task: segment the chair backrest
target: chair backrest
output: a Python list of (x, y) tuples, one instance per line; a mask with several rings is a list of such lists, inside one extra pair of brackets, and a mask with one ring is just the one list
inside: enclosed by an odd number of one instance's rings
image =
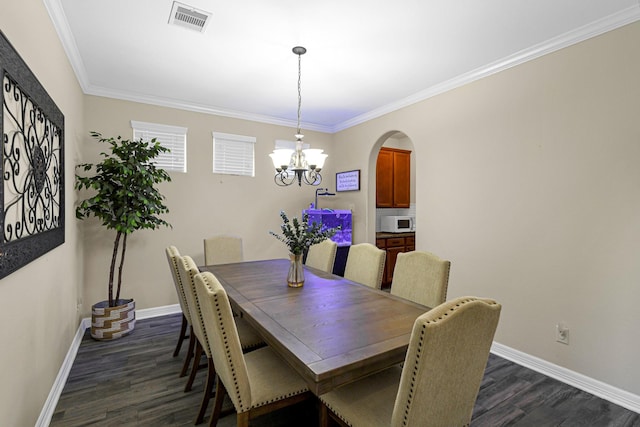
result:
[(394, 270), (391, 288), (391, 294), (434, 308), (443, 303), (446, 299), (450, 266), (450, 261), (441, 259), (435, 255), (428, 252), (413, 251), (398, 254)]
[(212, 356), (218, 378), (224, 385), (238, 413), (245, 412), (251, 408), (251, 392), (248, 373), (236, 325), (226, 292), (214, 275), (208, 271), (195, 276), (196, 289), (201, 305), (204, 322), (213, 350)]
[(191, 317), (184, 289), (178, 269), (178, 261), (181, 261), (181, 257), (178, 249), (174, 246), (170, 246), (165, 249), (166, 256), (170, 267), (180, 306), (184, 316), (189, 324), (191, 324)]
[(369, 243), (363, 243), (352, 245), (349, 250), (345, 268), (344, 277), (351, 280), (380, 290), (383, 276), (386, 257), (386, 252)]
[(223, 235), (219, 235), (204, 239), (204, 251), (205, 265), (215, 265), (239, 262), (243, 261), (243, 253), (242, 238), (234, 236)]
[(207, 357), (211, 357), (210, 347), (206, 332), (201, 310), (201, 306), (196, 293), (194, 277), (199, 273), (198, 269), (192, 258), (188, 256), (183, 256), (178, 263), (178, 270), (183, 286), (192, 322), (191, 324), (193, 331), (205, 352)]
[(312, 245), (309, 249), (305, 263), (305, 265), (331, 273), (332, 274), (337, 251), (337, 243), (329, 239), (325, 239), (325, 240), (317, 244)]
[(462, 297), (444, 303), (420, 316), (414, 324), (393, 411), (391, 426), (395, 427), (411, 425), (447, 426), (469, 426), (474, 406), (484, 373), (490, 349), (501, 311), (501, 305), (492, 300), (472, 297)]

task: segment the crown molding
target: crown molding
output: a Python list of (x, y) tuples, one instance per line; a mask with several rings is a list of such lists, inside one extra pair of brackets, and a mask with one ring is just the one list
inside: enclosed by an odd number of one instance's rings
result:
[(475, 81), (570, 46), (634, 22), (640, 20), (640, 1), (637, 6), (633, 6), (619, 12), (566, 33), (486, 65), (424, 90), (405, 98), (370, 111), (341, 123), (332, 128), (333, 133), (343, 130), (379, 117)]
[(86, 93), (89, 86), (87, 74), (74, 38), (70, 28), (60, 0), (43, 0), (46, 9), (53, 23), (64, 50), (70, 62), (71, 66), (84, 93)]
[[(190, 103), (173, 99), (159, 97), (130, 92), (119, 91), (91, 85), (84, 92), (85, 94), (141, 103), (207, 114), (252, 121), (288, 127), (297, 128), (297, 122), (293, 120), (289, 120), (280, 118), (214, 107), (209, 105)], [(331, 133), (331, 127), (308, 123), (300, 123), (305, 130), (312, 130), (327, 133)]]
[[(327, 133), (335, 133), (398, 110), (475, 81), (588, 39), (640, 20), (640, 3), (594, 22), (541, 43), (431, 87), (405, 98), (373, 110), (332, 126), (309, 123), (301, 124), (304, 129)], [(298, 124), (293, 120), (289, 120), (271, 116), (248, 113), (170, 99), (128, 92), (116, 91), (90, 84), (86, 71), (62, 7), (60, 0), (43, 0), (65, 51), (82, 89), (85, 94), (105, 97), (166, 107), (245, 120), (295, 128)]]

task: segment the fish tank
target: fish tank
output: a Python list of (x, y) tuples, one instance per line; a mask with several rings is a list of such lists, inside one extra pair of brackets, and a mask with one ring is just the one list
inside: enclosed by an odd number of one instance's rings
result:
[(341, 227), (331, 239), (332, 241), (336, 242), (338, 246), (350, 246), (352, 243), (352, 214), (351, 210), (341, 210), (324, 208), (322, 209), (307, 209), (303, 210), (303, 214), (306, 213), (309, 215), (309, 223), (318, 222), (322, 224), (322, 230), (330, 228)]

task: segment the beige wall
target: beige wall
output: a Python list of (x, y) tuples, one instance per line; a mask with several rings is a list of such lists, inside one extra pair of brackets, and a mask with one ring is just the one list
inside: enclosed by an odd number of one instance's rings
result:
[[(82, 145), (88, 161), (94, 162), (101, 146), (88, 136), (88, 130), (94, 130), (112, 136), (132, 137), (131, 120), (187, 127), (187, 173), (171, 173), (172, 182), (160, 185), (170, 212), (165, 217), (174, 228), (135, 232), (128, 240), (122, 297), (135, 298), (137, 308), (148, 308), (178, 303), (164, 252), (165, 246), (174, 245), (183, 253), (192, 256), (197, 263), (203, 263), (203, 238), (217, 234), (232, 234), (244, 237), (244, 259), (251, 260), (287, 256), (287, 247), (268, 234), (269, 230), (279, 232), (279, 211), (284, 210), (290, 215), (297, 215), (314, 200), (316, 187), (304, 186), (277, 187), (273, 181), (273, 167), (268, 155), (273, 149), (275, 139), (294, 140), (295, 129), (110, 99), (100, 97), (86, 96), (86, 136)], [(90, 304), (106, 299), (108, 266), (110, 259), (114, 234), (96, 226), (97, 221), (85, 221), (85, 250), (92, 255), (87, 258), (85, 266), (85, 314), (90, 313)], [(255, 178), (212, 174), (212, 131), (252, 136), (256, 136), (255, 161), (256, 174)], [(324, 148), (332, 160), (331, 135), (305, 131), (305, 140), (315, 148)], [(323, 183), (335, 189), (335, 173), (328, 164)]]
[[(413, 142), (416, 165), (417, 249), (432, 251), (452, 261), (449, 297), (467, 294), (494, 297), (505, 305), (496, 341), (640, 395), (640, 371), (635, 367), (640, 354), (636, 330), (640, 317), (634, 303), (639, 299), (640, 199), (637, 189), (640, 173), (636, 160), (640, 157), (640, 86), (636, 77), (640, 75), (639, 22), (333, 135), (306, 132), (306, 141), (330, 153), (323, 185), (335, 189), (335, 171), (362, 169), (362, 191), (343, 193), (321, 200), (321, 206), (354, 209), (354, 242), (373, 241), (375, 222), (375, 160), (379, 146), (394, 132), (401, 131)], [(174, 228), (134, 233), (129, 242), (123, 296), (135, 298), (140, 309), (177, 303), (162, 248), (173, 243), (202, 263), (202, 237), (219, 233), (239, 234), (245, 239), (245, 259), (286, 256), (286, 249), (266, 233), (279, 227), (278, 211), (297, 212), (313, 201), (314, 187), (275, 187), (268, 155), (275, 139), (291, 139), (294, 129), (89, 96), (84, 99), (41, 1), (25, 0), (4, 5), (0, 26), (65, 114), (66, 136), (67, 243), (0, 281), (0, 298), (6, 302), (2, 311), (0, 412), (6, 425), (32, 425), (36, 420), (78, 325), (77, 300), (84, 300), (79, 313), (87, 316), (91, 304), (106, 298), (106, 275), (112, 236), (97, 227), (95, 221), (75, 222), (72, 166), (80, 160), (95, 161), (100, 147), (87, 135), (90, 129), (109, 135), (131, 136), (130, 119), (188, 127), (188, 174), (172, 173), (173, 182), (161, 185), (171, 212), (166, 216)], [(211, 173), (211, 131), (256, 135), (256, 178), (219, 176)], [(568, 347), (554, 342), (555, 323), (563, 321), (571, 328), (571, 342)], [(77, 229), (82, 229), (83, 246), (79, 244)]]
[(34, 426), (79, 324), (76, 302), (81, 296), (81, 273), (82, 259), (74, 215), (73, 166), (78, 160), (77, 140), (83, 133), (83, 95), (41, 0), (3, 1), (0, 17), (0, 28), (36, 76), (65, 116), (65, 158), (66, 224), (65, 243), (10, 275), (0, 280), (0, 301), (2, 301), (0, 337), (0, 417), (3, 426)]
[[(337, 169), (352, 167), (350, 159), (358, 158), (365, 182), (373, 183), (374, 154), (390, 130), (404, 132), (415, 145), (417, 169), (417, 250), (429, 250), (452, 261), (449, 296), (478, 295), (497, 298), (504, 306), (496, 340), (500, 343), (628, 391), (640, 395), (640, 341), (636, 338), (640, 315), (636, 302), (640, 299), (640, 190), (640, 83), (640, 48), (640, 23), (635, 23), (336, 134), (335, 143), (344, 155), (332, 160)], [(372, 240), (375, 194), (370, 187), (355, 200), (355, 211), (369, 214), (365, 227), (358, 227), (358, 238)], [(564, 321), (570, 329), (570, 346), (555, 343), (555, 324)]]

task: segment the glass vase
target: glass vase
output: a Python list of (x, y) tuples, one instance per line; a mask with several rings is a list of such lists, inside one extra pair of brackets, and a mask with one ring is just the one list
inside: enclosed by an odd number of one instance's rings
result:
[(290, 259), (290, 265), (287, 278), (287, 282), (289, 287), (293, 287), (295, 288), (303, 286), (305, 278), (304, 275), (304, 271), (302, 262), (303, 256), (302, 254), (298, 254), (298, 255), (290, 253), (289, 255)]

